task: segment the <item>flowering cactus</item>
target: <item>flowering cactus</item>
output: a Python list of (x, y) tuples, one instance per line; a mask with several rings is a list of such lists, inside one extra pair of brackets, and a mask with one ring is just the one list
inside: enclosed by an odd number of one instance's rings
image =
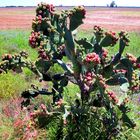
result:
[[(116, 136), (121, 130), (121, 127), (117, 127), (119, 123), (129, 124), (128, 127), (134, 128), (135, 124), (128, 118), (127, 113), (127, 109), (125, 99), (121, 100), (117, 97), (117, 93), (111, 91), (111, 86), (118, 85), (123, 91), (127, 92), (131, 91), (133, 92), (139, 90), (139, 77), (138, 73), (133, 74), (135, 70), (140, 68), (140, 57), (137, 58), (130, 54), (127, 54), (125, 58), (123, 55), (124, 48), (129, 45), (129, 38), (127, 32), (121, 31), (118, 35), (112, 31), (106, 32), (99, 26), (94, 26), (93, 31), (93, 36), (89, 41), (85, 38), (79, 39), (73, 35), (73, 31), (79, 27), (83, 23), (83, 19), (85, 18), (86, 11), (83, 6), (78, 6), (71, 10), (65, 10), (58, 14), (55, 10), (55, 6), (43, 3), (42, 3), (37, 6), (36, 12), (36, 16), (32, 23), (32, 28), (33, 30), (29, 38), (29, 42), (30, 46), (38, 51), (38, 58), (35, 63), (29, 63), (26, 59), (26, 53), (20, 53), (20, 55), (14, 56), (7, 54), (2, 57), (2, 63), (0, 63), (0, 73), (11, 69), (14, 70), (18, 68), (27, 67), (40, 76), (40, 81), (50, 81), (53, 83), (51, 89), (52, 90), (45, 89), (41, 89), (37, 87), (33, 86), (33, 90), (28, 90), (22, 93), (22, 97), (27, 98), (28, 100), (39, 95), (51, 95), (53, 98), (53, 104), (62, 108), (63, 116), (65, 124), (66, 125), (73, 122), (76, 122), (76, 129), (80, 131), (82, 128), (82, 118), (84, 118), (84, 112), (91, 114), (92, 114), (91, 107), (92, 106), (96, 108), (101, 108), (106, 110), (106, 114), (110, 114), (108, 118), (103, 115), (97, 114), (98, 121), (101, 121), (104, 126), (104, 132), (106, 132), (106, 140)], [(80, 90), (80, 99), (76, 99), (74, 104), (68, 112), (66, 108), (62, 101), (64, 88), (69, 84), (69, 82), (76, 84)], [(64, 73), (56, 73), (50, 76), (48, 72), (49, 69), (55, 65), (53, 64), (57, 64), (64, 69)], [(114, 47), (119, 41), (119, 49), (117, 53), (113, 56), (109, 56), (109, 47)], [(117, 116), (116, 112), (116, 108), (122, 112), (122, 116)], [(64, 57), (67, 57), (69, 62), (71, 63), (71, 66), (64, 62)], [(68, 117), (72, 118), (67, 123), (66, 121)], [(58, 115), (62, 115), (60, 112)], [(106, 126), (106, 121), (108, 123)], [(108, 50), (106, 49), (108, 46)], [(23, 104), (27, 102), (25, 101)]]

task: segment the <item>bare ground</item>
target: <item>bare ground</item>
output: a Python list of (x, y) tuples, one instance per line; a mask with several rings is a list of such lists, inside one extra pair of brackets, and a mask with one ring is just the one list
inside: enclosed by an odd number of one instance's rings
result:
[[(117, 30), (115, 31), (121, 30), (134, 31), (139, 32), (140, 30), (140, 8), (99, 8), (91, 7), (89, 8), (85, 8), (87, 9), (87, 13), (86, 18), (84, 21), (85, 24), (81, 26), (82, 29), (87, 30), (92, 29), (94, 25), (99, 25), (109, 30)], [(27, 29), (31, 30), (32, 19), (34, 18), (35, 14), (35, 8), (24, 8), (20, 7), (22, 8), (0, 8), (0, 28), (1, 30), (6, 29), (23, 29), (27, 30)], [(61, 9), (60, 7), (59, 10)]]

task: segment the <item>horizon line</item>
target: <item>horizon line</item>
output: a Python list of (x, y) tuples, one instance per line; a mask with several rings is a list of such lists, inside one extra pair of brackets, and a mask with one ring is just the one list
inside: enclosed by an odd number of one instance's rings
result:
[[(94, 5), (84, 5), (86, 6), (82, 5), (85, 7), (103, 7), (112, 8), (116, 8), (121, 7), (119, 8), (124, 7), (128, 7), (132, 8), (130, 7), (135, 8), (140, 8), (140, 6), (120, 6), (114, 7), (104, 6), (100, 6), (96, 5), (98, 6)], [(18, 5), (9, 5), (5, 6), (0, 6), (0, 8), (14, 7), (12, 8), (17, 7), (36, 7), (38, 6), (30, 5), (32, 6), (28, 5), (29, 6), (20, 5), (16, 6)], [(54, 7), (73, 7), (78, 5), (57, 5)]]

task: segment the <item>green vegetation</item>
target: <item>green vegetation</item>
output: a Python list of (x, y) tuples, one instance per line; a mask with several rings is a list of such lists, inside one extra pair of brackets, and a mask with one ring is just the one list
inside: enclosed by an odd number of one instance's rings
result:
[(35, 59), (37, 56), (37, 52), (29, 47), (28, 43), (28, 39), (29, 37), (30, 31), (20, 30), (2, 30), (4, 31), (0, 31), (0, 56), (1, 56), (6, 53), (8, 53), (12, 54), (20, 52), (22, 50), (24, 50), (28, 52), (30, 56), (31, 59)]
[[(135, 122), (138, 120), (133, 120), (136, 116), (129, 108), (128, 102), (131, 94), (138, 92), (140, 88), (138, 71), (140, 67), (140, 57), (136, 57), (130, 54), (124, 55), (123, 53), (125, 48), (127, 47), (126, 52), (133, 51), (128, 51), (129, 41), (128, 35), (125, 31), (121, 31), (118, 35), (114, 32), (106, 32), (99, 26), (94, 26), (92, 35), (90, 30), (87, 34), (83, 32), (76, 39), (72, 32), (82, 24), (85, 17), (86, 11), (83, 6), (79, 6), (69, 11), (63, 11), (61, 15), (55, 12), (54, 6), (47, 4), (41, 3), (37, 6), (36, 13), (36, 17), (32, 23), (32, 32), (29, 39), (30, 46), (38, 52), (38, 59), (36, 59), (32, 56), (35, 60), (31, 62), (28, 59), (27, 50), (21, 52), (17, 55), (6, 54), (2, 57), (2, 61), (0, 67), (1, 73), (11, 70), (18, 73), (21, 72), (22, 68), (27, 67), (37, 75), (42, 84), (49, 84), (44, 88), (32, 84), (32, 89), (27, 90), (22, 92), (23, 102), (14, 102), (11, 112), (11, 107), (3, 107), (3, 112), (9, 117), (13, 117), (13, 125), (16, 138), (24, 139), (37, 138), (38, 128), (45, 128), (49, 139), (102, 139), (127, 139), (128, 131), (139, 128)], [(11, 49), (9, 53), (17, 52), (17, 53), (27, 45), (15, 34), (13, 39), (17, 38), (16, 46)], [(117, 96), (119, 91), (114, 92), (112, 88), (117, 85), (122, 90), (123, 96)], [(45, 102), (42, 100), (33, 100), (40, 95), (49, 95)], [(32, 75), (29, 71), (25, 70), (25, 72), (29, 78), (25, 78), (25, 81), (32, 82)], [(15, 103), (19, 103), (23, 109), (21, 110), (15, 107)], [(68, 57), (70, 65), (66, 65), (67, 59), (63, 62), (64, 57)], [(131, 139), (138, 137), (134, 133), (130, 135)], [(137, 45), (136, 42), (129, 45)], [(5, 40), (9, 40), (6, 35)], [(20, 91), (22, 91), (21, 87), (19, 85)], [(21, 43), (25, 44), (20, 47)], [(11, 96), (11, 92), (7, 95)], [(14, 84), (10, 82), (9, 85)], [(87, 37), (84, 40), (83, 37)]]
[[(37, 53), (29, 47), (28, 43), (29, 31), (17, 30), (3, 30), (5, 31), (0, 31), (0, 58), (1, 60), (1, 56), (6, 53), (15, 54), (13, 53), (18, 53), (22, 50), (26, 50), (29, 54), (32, 57), (30, 57), (33, 61), (37, 57)], [(4, 74), (0, 76), (0, 99), (9, 98), (10, 98), (18, 94), (18, 96), (21, 92), (30, 87), (31, 82), (35, 83), (35, 76), (30, 70), (26, 69), (24, 69), (24, 75), (22, 74), (15, 75), (13, 72), (10, 72), (7, 74), (6, 75)]]
[[(34, 60), (37, 58), (37, 52), (28, 45), (28, 39), (30, 32), (31, 31), (15, 30), (3, 30), (5, 31), (0, 31), (0, 56), (2, 56), (2, 54), (9, 53), (13, 54), (16, 53), (20, 52), (22, 50), (26, 50), (29, 54), (31, 59)], [(24, 74), (20, 74), (16, 75), (12, 72), (10, 72), (6, 75), (4, 75), (4, 74), (0, 76), (0, 99), (8, 99), (15, 96), (20, 94), (24, 90), (29, 88), (31, 83), (39, 84), (35, 82), (35, 78), (34, 74), (30, 71), (26, 69), (24, 69)], [(138, 125), (137, 126), (135, 130), (127, 130), (125, 133), (126, 136), (131, 138), (131, 140), (139, 140), (140, 138), (139, 134), (140, 132), (140, 123), (139, 116), (138, 112), (140, 111), (140, 103), (138, 103), (138, 98), (134, 99), (135, 105), (130, 105), (132, 106), (132, 110), (130, 116), (135, 116), (135, 120)], [(6, 116), (2, 115), (3, 113), (0, 107), (0, 135), (0, 139), (3, 138), (8, 139), (12, 139), (14, 129), (10, 127), (12, 127), (12, 119), (10, 118), (6, 118)], [(126, 50), (123, 54), (125, 55), (126, 52), (128, 52), (136, 55), (137, 57), (140, 53), (140, 48), (139, 50), (140, 40), (140, 34), (138, 33), (129, 33), (130, 39), (130, 46), (128, 46)], [(64, 98), (66, 98), (66, 100), (70, 100), (71, 98), (75, 98), (75, 95), (72, 93), (76, 93), (79, 91), (78, 87), (72, 84), (69, 84), (67, 88), (64, 89)], [(56, 131), (57, 130), (53, 129), (58, 127), (56, 123), (54, 124), (50, 123), (52, 124), (49, 126), (54, 125), (54, 128), (53, 126), (49, 128), (49, 138), (53, 138), (56, 133)], [(82, 31), (78, 37), (80, 38), (84, 36), (85, 37), (90, 38), (90, 33), (86, 34), (88, 33), (86, 31)], [(117, 43), (116, 47), (109, 48), (111, 53), (110, 55), (117, 51), (118, 49), (118, 45)], [(54, 72), (57, 72), (62, 70), (58, 67), (53, 67), (55, 68), (51, 70)], [(46, 133), (42, 128), (42, 133), (39, 134), (40, 137), (43, 138), (43, 135), (46, 135)], [(48, 101), (45, 96), (43, 102), (48, 102)], [(0, 105), (4, 105), (3, 101)]]
[[(28, 52), (31, 59), (34, 60), (37, 58), (37, 52), (33, 49), (30, 46), (29, 48), (28, 40), (30, 33), (30, 31), (22, 30), (2, 30), (4, 31), (0, 31), (0, 56), (4, 55), (2, 54), (8, 53), (12, 54), (20, 52), (22, 50), (26, 50)], [(140, 48), (139, 50), (140, 44), (140, 33), (131, 32), (129, 33), (130, 39), (130, 44), (124, 52), (125, 55), (126, 51), (129, 53), (135, 54), (137, 57), (140, 53)], [(87, 35), (87, 31), (83, 30), (84, 31), (80, 31), (79, 35), (78, 33), (78, 38), (85, 37), (90, 38), (91, 36), (92, 30), (88, 31), (88, 33)], [(115, 46), (117, 47), (114, 47), (110, 48), (112, 53), (112, 54), (118, 50), (118, 45)]]
[[(134, 56), (139, 56), (140, 52), (140, 48), (139, 50), (140, 44), (140, 33), (136, 32), (128, 32), (130, 38), (130, 42), (128, 47), (124, 50), (123, 54), (125, 55), (127, 51), (127, 53), (130, 53), (136, 55)], [(81, 29), (79, 35), (78, 33), (78, 38), (87, 37), (88, 39), (91, 38), (91, 33), (94, 31), (90, 30), (87, 31), (83, 30), (81, 32)], [(119, 45), (118, 44), (114, 47), (112, 47), (108, 48), (112, 51), (110, 51), (112, 55), (113, 54), (118, 50)]]

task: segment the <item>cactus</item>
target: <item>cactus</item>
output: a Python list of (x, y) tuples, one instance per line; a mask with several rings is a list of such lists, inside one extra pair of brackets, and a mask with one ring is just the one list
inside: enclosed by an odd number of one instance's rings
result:
[[(105, 108), (108, 119), (102, 115), (97, 114), (96, 118), (101, 117), (97, 120), (102, 120), (102, 123), (105, 127), (106, 134), (106, 138), (112, 138), (115, 130), (121, 131), (121, 125), (119, 129), (117, 124), (120, 124), (120, 121), (132, 128), (135, 126), (135, 123), (128, 118), (126, 108), (126, 104), (117, 97), (117, 94), (109, 89), (109, 86), (113, 86), (116, 85), (120, 86), (123, 91), (131, 91), (135, 92), (136, 86), (137, 88), (136, 92), (140, 89), (138, 84), (139, 80), (139, 75), (133, 71), (139, 69), (140, 61), (140, 57), (136, 58), (130, 54), (126, 54), (126, 56), (123, 56), (124, 49), (129, 45), (129, 38), (127, 32), (121, 31), (118, 35), (113, 32), (106, 32), (99, 26), (94, 26), (93, 31), (93, 38), (92, 36), (89, 42), (87, 38), (78, 39), (74, 36), (72, 32), (76, 29), (82, 24), (85, 17), (86, 11), (82, 6), (77, 7), (71, 10), (65, 10), (58, 14), (57, 13), (54, 6), (48, 4), (42, 3), (37, 6), (36, 12), (36, 16), (32, 24), (32, 30), (31, 35), (29, 38), (29, 42), (30, 46), (38, 52), (38, 59), (33, 63), (28, 61), (27, 56), (25, 52), (23, 52), (18, 55), (12, 55), (8, 54), (3, 56), (0, 65), (0, 72), (7, 72), (7, 70), (13, 70), (20, 73), (23, 67), (27, 67), (40, 76), (40, 81), (51, 81), (53, 86), (48, 89), (40, 89), (35, 87), (22, 93), (22, 97), (29, 99), (33, 98), (39, 95), (48, 95), (53, 97), (53, 104), (59, 105), (63, 107), (62, 112), (66, 121), (69, 116), (69, 114), (73, 114), (72, 118), (75, 119), (76, 125), (78, 130), (82, 129), (82, 122), (85, 118), (84, 117), (84, 113), (93, 114), (89, 107), (93, 106), (96, 108)], [(76, 99), (75, 104), (71, 108), (68, 114), (66, 108), (63, 104), (60, 105), (60, 102), (63, 98), (63, 94), (64, 88), (68, 86), (69, 81), (79, 86), (80, 92), (80, 99)], [(64, 72), (51, 75), (49, 75), (49, 69), (55, 65), (56, 64), (63, 68)], [(109, 47), (114, 47), (119, 41), (119, 50), (115, 55), (111, 57), (108, 55)], [(119, 118), (116, 113), (116, 108), (122, 112), (122, 118)], [(63, 58), (67, 57), (71, 65), (66, 64)], [(108, 127), (104, 121), (108, 121)], [(124, 90), (127, 88), (129, 90)]]

